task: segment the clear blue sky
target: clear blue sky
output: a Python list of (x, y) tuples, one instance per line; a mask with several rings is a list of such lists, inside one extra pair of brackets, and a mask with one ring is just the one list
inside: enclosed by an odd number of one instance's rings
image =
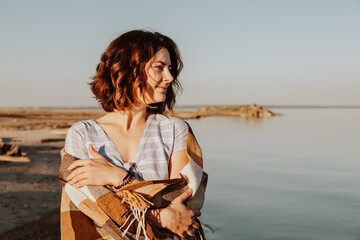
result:
[(360, 105), (360, 0), (258, 0), (236, 1), (111, 1), (69, 0), (61, 1), (34, 1), (9, 1), (0, 2), (0, 107), (65, 106), (97, 106), (86, 83), (94, 73), (101, 54), (112, 39), (126, 31), (134, 29), (144, 29), (158, 31), (173, 38), (180, 48), (185, 66), (180, 78), (184, 88), (183, 94), (178, 99), (178, 105), (213, 104), (248, 104), (253, 103), (291, 105)]

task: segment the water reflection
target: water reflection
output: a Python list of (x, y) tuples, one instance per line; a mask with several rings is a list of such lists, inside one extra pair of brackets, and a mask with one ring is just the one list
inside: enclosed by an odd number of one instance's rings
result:
[(358, 146), (360, 141), (360, 111), (356, 109), (277, 109), (287, 116), (256, 120), (251, 120), (223, 117), (212, 117), (189, 121), (203, 149), (205, 160), (205, 168), (209, 175), (209, 181), (205, 205), (203, 209), (202, 219), (207, 226), (205, 230), (209, 239), (360, 239), (360, 194), (358, 190), (360, 162), (360, 151)]

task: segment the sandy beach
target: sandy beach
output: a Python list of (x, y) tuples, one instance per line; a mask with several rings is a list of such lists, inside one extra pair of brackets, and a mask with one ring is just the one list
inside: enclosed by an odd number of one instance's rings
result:
[[(0, 162), (0, 192), (1, 196), (0, 207), (0, 239), (60, 239), (59, 222), (59, 208), (61, 187), (57, 179), (60, 163), (59, 152), (64, 143), (64, 136), (52, 134), (50, 129), (42, 129), (40, 130), (21, 130), (6, 132), (0, 132), (0, 137), (5, 143), (12, 144), (20, 144), (22, 152), (26, 153), (31, 162)], [(38, 143), (41, 139), (59, 139), (53, 142), (45, 143)]]
[(0, 239), (60, 239), (59, 212), (61, 187), (57, 179), (60, 162), (60, 157), (59, 152), (64, 145), (65, 135), (67, 130), (74, 122), (86, 119), (92, 119), (102, 115), (104, 111), (98, 110), (75, 111), (73, 110), (36, 110), (2, 109), (0, 112), (0, 142), (13, 145), (15, 144), (20, 146), (22, 152), (26, 153), (30, 162), (18, 162), (0, 161), (0, 193), (1, 197), (0, 206)]

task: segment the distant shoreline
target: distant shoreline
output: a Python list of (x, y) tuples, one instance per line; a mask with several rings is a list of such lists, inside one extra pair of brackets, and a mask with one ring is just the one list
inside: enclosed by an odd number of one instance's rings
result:
[(264, 105), (264, 107), (269, 108), (336, 108), (352, 108), (357, 109), (355, 108), (360, 108), (360, 106), (320, 106), (322, 105), (318, 106), (314, 105), (314, 106), (301, 105), (297, 105), (293, 106), (292, 105), (288, 106), (284, 105)]
[[(318, 109), (324, 108), (339, 109), (356, 109), (360, 108), (360, 104), (359, 106), (335, 105), (328, 105), (330, 106), (324, 105), (260, 105), (266, 108), (286, 108), (307, 109), (311, 108)], [(18, 106), (20, 107), (0, 107), (0, 109), (39, 109), (60, 110), (85, 109), (86, 110), (98, 110), (102, 108), (99, 106), (53, 106), (31, 107), (24, 107)], [(239, 106), (237, 105), (226, 105), (228, 104), (223, 105), (219, 104), (220, 105), (180, 105), (175, 107), (175, 110), (182, 109), (197, 109), (202, 107), (219, 106), (226, 107)]]
[[(335, 106), (317, 105), (260, 105), (266, 108), (360, 108), (360, 104), (359, 106), (349, 106), (343, 105)], [(219, 104), (221, 105), (189, 105), (177, 106), (176, 109), (191, 109), (204, 107), (217, 106), (230, 107), (235, 106), (239, 106), (237, 105), (223, 105)]]

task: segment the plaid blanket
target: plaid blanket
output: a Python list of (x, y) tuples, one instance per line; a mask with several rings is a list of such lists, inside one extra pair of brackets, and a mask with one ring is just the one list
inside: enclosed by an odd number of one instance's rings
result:
[(207, 180), (207, 174), (202, 171), (202, 155), (201, 150), (192, 132), (190, 126), (187, 141), (187, 150), (190, 161), (181, 172), (182, 178), (167, 180), (145, 181), (127, 185), (118, 192), (114, 192), (105, 186), (85, 186), (78, 189), (68, 184), (65, 180), (70, 173), (67, 169), (76, 159), (72, 156), (68, 154), (62, 148), (61, 155), (62, 159), (61, 163), (59, 179), (62, 185), (61, 214), (61, 233), (62, 239), (87, 239), (85, 240), (97, 239), (174, 239), (175, 237), (171, 232), (165, 229), (158, 229), (149, 221), (145, 218), (145, 214), (148, 209), (164, 208), (174, 199), (189, 188), (193, 188), (193, 196), (187, 202), (188, 209), (201, 209), (204, 201), (204, 197)]

